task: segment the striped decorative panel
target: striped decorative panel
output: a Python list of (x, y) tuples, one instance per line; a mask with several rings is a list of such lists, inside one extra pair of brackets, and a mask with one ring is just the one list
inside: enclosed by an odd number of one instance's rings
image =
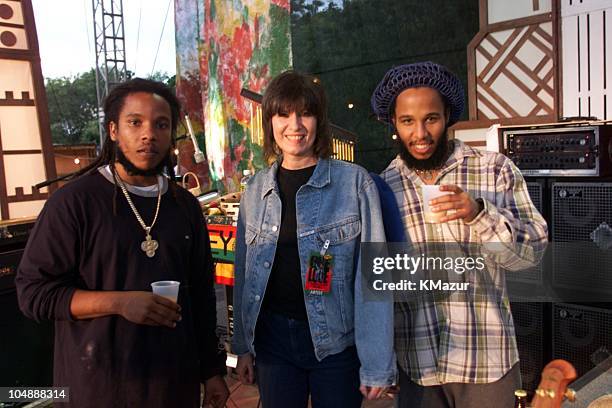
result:
[(332, 140), (332, 149), (333, 153), (332, 157), (336, 158), (336, 159), (345, 161), (354, 162), (354, 142), (336, 138), (334, 137)]
[(247, 125), (250, 131), (251, 143), (255, 144), (259, 146), (263, 146), (263, 123), (262, 125), (263, 118), (262, 113), (262, 109), (260, 104), (249, 100), (250, 119)]
[(219, 263), (215, 263), (215, 283), (221, 285), (225, 285), (234, 286), (234, 263), (223, 263), (217, 262)]
[(504, 119), (539, 116), (552, 116), (554, 112), (555, 91), (554, 86), (554, 47), (552, 22), (548, 21), (494, 32), (487, 33), (475, 48), (476, 94), (477, 119)]
[(605, 120), (612, 119), (612, 108), (609, 96), (609, 90), (612, 79), (612, 2), (608, 0), (561, 0), (562, 82), (563, 96), (562, 105), (562, 116), (568, 117), (577, 116), (590, 116)]

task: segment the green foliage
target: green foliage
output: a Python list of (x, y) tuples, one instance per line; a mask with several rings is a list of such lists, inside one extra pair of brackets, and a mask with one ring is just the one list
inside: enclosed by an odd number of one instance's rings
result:
[(165, 81), (166, 85), (173, 89), (175, 92), (176, 90), (176, 75), (174, 75), (170, 77)]
[[(291, 22), (293, 65), (296, 70), (313, 74), (320, 78), (328, 94), (332, 122), (357, 134), (356, 162), (373, 171), (380, 172), (395, 155), (394, 143), (391, 139), (392, 129), (378, 122), (372, 115), (370, 104), (371, 93), (386, 71), (393, 66), (413, 62), (430, 60), (448, 66), (467, 86), (467, 46), (478, 30), (478, 2), (474, 0), (375, 0), (291, 0)], [(355, 104), (353, 109), (346, 108), (349, 102)]]
[(47, 78), (45, 85), (47, 96), (53, 144), (73, 144), (97, 142), (99, 140), (97, 120), (97, 106), (95, 73), (93, 69), (87, 72), (79, 74), (74, 77)]
[[(91, 69), (90, 71), (79, 74), (73, 77), (47, 78), (45, 85), (48, 102), (52, 140), (54, 144), (66, 144), (71, 145), (85, 143), (99, 143), (99, 132), (97, 116), (97, 104), (95, 71)], [(176, 75), (170, 76), (164, 72), (155, 72), (149, 78), (166, 84), (174, 90), (176, 85)], [(128, 72), (128, 79), (134, 76), (132, 72)]]
[(157, 71), (147, 77), (147, 79), (153, 80), (155, 81), (164, 83), (164, 84), (173, 89), (175, 88), (176, 82), (176, 75), (170, 76), (165, 72), (164, 72)]
[(273, 23), (271, 29), (271, 34), (270, 49), (276, 51), (269, 54), (270, 68), (270, 73), (276, 74), (285, 70), (289, 65), (289, 56), (290, 46), (287, 34), (290, 30), (289, 24), (289, 20), (286, 16), (286, 11), (283, 9), (275, 5), (271, 5), (270, 10), (270, 18)]

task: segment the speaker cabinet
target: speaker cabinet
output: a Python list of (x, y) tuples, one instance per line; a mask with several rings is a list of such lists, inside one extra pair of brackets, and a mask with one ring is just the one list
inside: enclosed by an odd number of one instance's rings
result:
[(527, 181), (527, 189), (531, 199), (533, 203), (536, 208), (540, 213), (540, 214), (544, 214), (543, 187), (543, 183), (536, 181)]
[(612, 322), (612, 311), (607, 309), (564, 303), (553, 304), (553, 359), (559, 358), (567, 360), (575, 366), (579, 377), (585, 374), (594, 367), (607, 359), (612, 351), (612, 338), (611, 334)]
[(53, 322), (37, 323), (25, 317), (18, 308), (16, 291), (0, 295), (0, 350), (0, 360), (3, 368), (0, 372), (0, 385), (5, 386), (22, 386), (39, 387), (52, 385), (53, 355)]
[(546, 340), (543, 334), (545, 323), (545, 313), (548, 304), (539, 302), (511, 302), (511, 309), (515, 328), (516, 338), (520, 361), (520, 368), (523, 388), (530, 393), (535, 391), (539, 383), (541, 371), (545, 364), (546, 352), (545, 348)]
[(23, 249), (17, 249), (13, 250), (5, 251), (0, 252), (0, 294), (9, 293), (15, 291), (15, 282), (16, 272), (23, 253)]
[[(513, 283), (541, 284), (544, 277), (544, 262), (543, 262), (535, 266), (524, 270), (514, 271), (506, 271), (506, 282)], [(536, 180), (527, 180), (526, 184), (528, 192), (533, 203), (537, 210), (544, 216), (544, 182)]]
[(551, 236), (553, 243), (553, 285), (566, 291), (570, 297), (563, 297), (574, 302), (607, 302), (612, 294), (612, 275), (609, 270), (612, 263), (612, 183), (565, 183), (552, 183), (551, 191), (552, 207), (552, 220)]

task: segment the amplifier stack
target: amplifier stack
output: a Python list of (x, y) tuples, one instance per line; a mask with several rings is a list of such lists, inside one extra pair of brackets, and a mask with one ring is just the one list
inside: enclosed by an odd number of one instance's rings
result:
[(34, 224), (34, 219), (14, 221), (4, 221), (0, 222), (0, 294), (13, 292), (15, 288), (14, 282), (16, 270), (19, 263), (30, 232)]
[(53, 323), (49, 321), (38, 323), (26, 318), (19, 309), (17, 299), (15, 284), (15, 275), (31, 230), (34, 226), (35, 218), (16, 221), (0, 221), (0, 334), (0, 360), (6, 369), (0, 370), (0, 386), (50, 386), (52, 382), (53, 342)]
[(532, 391), (539, 379), (539, 372), (545, 363), (554, 358), (564, 358), (576, 366), (580, 375), (612, 354), (612, 334), (610, 330), (612, 311), (612, 275), (610, 267), (612, 261), (612, 124), (587, 122), (583, 123), (563, 123), (540, 126), (519, 126), (503, 127), (499, 130), (501, 151), (512, 160), (525, 177), (527, 189), (534, 205), (547, 221), (549, 229), (549, 258), (538, 267), (516, 273), (508, 272), (506, 277), (512, 295), (512, 287), (537, 287), (544, 283), (551, 285), (559, 303), (520, 302), (515, 300), (511, 305), (515, 322), (524, 388)]

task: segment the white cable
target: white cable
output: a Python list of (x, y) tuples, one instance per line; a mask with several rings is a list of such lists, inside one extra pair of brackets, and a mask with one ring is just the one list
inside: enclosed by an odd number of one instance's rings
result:
[(169, 12), (170, 7), (172, 3), (172, 0), (168, 0), (168, 5), (164, 19), (162, 29), (158, 43), (153, 64), (150, 75), (151, 76), (153, 75), (159, 50), (163, 36), (163, 35), (165, 28), (166, 22)]
[(142, 6), (142, 0), (140, 1), (139, 10), (139, 14), (138, 29), (137, 34), (136, 55), (135, 61), (134, 72), (137, 72), (138, 55), (139, 47), (139, 40), (141, 28), (141, 24)]

